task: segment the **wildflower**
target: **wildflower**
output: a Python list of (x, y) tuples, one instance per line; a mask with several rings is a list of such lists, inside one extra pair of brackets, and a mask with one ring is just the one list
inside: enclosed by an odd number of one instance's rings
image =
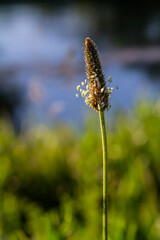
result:
[(80, 89), (81, 96), (85, 99), (85, 103), (91, 107), (95, 110), (99, 112), (100, 125), (102, 138), (103, 160), (103, 240), (107, 240), (108, 232), (108, 222), (107, 218), (108, 208), (108, 198), (107, 194), (108, 188), (108, 174), (107, 151), (107, 141), (106, 134), (105, 119), (104, 112), (105, 108), (108, 111), (111, 107), (110, 102), (109, 104), (109, 99), (114, 88), (109, 86), (108, 85), (112, 82), (112, 78), (110, 75), (108, 78), (107, 86), (106, 87), (106, 83), (102, 70), (98, 54), (98, 52), (94, 43), (90, 38), (86, 38), (84, 50), (86, 66), (86, 71), (88, 80), (81, 82), (82, 87), (85, 87), (85, 89), (80, 88), (80, 84), (77, 87), (78, 92)]
[[(106, 86), (106, 82), (102, 70), (98, 54), (98, 52), (94, 43), (90, 38), (86, 38), (85, 43), (84, 52), (85, 56), (86, 68), (86, 72), (88, 80), (87, 79), (83, 82), (80, 84), (84, 87), (86, 84), (86, 90), (84, 90), (80, 89), (80, 85), (77, 86), (77, 90), (80, 90), (82, 96), (85, 100), (85, 103), (96, 110), (97, 111), (102, 111), (106, 109), (109, 110), (111, 106), (110, 105), (109, 101), (110, 95), (112, 92), (113, 88)], [(112, 78), (113, 77), (109, 76), (108, 80), (108, 84), (112, 82)]]

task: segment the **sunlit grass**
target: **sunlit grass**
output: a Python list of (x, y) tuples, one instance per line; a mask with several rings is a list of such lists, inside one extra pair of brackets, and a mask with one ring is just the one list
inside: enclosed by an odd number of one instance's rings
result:
[[(98, 129), (95, 129), (95, 124), (98, 125), (98, 119), (92, 116), (86, 124), (86, 129), (78, 134), (72, 129), (66, 126), (60, 126), (51, 128), (44, 126), (30, 129), (26, 134), (19, 136), (15, 136), (9, 124), (1, 121), (0, 126), (0, 227), (0, 237), (8, 239), (18, 239), (22, 240), (29, 239), (43, 239), (47, 240), (54, 239), (59, 240), (63, 239), (76, 240), (80, 240), (101, 239), (101, 218), (102, 190), (101, 191), (102, 181), (101, 140)], [(160, 147), (160, 101), (155, 103), (143, 102), (137, 105), (134, 110), (127, 115), (117, 114), (115, 117), (115, 122), (109, 123), (111, 127), (108, 129), (109, 161), (110, 165), (109, 178), (109, 235), (111, 240), (128, 240), (149, 239), (156, 240), (160, 239), (160, 228), (159, 207), (160, 169), (159, 165)], [(90, 124), (92, 119), (93, 124)]]

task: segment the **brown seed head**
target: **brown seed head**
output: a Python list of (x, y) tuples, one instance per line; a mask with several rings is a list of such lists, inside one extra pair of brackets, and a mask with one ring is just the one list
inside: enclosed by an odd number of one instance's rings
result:
[(94, 43), (90, 38), (86, 38), (85, 41), (85, 45), (84, 50), (86, 66), (87, 77), (89, 82), (90, 104), (90, 107), (93, 107), (96, 111), (105, 110), (105, 109), (109, 110), (110, 107), (109, 102), (109, 96), (110, 94), (106, 88), (106, 83), (102, 70), (98, 54), (98, 52)]

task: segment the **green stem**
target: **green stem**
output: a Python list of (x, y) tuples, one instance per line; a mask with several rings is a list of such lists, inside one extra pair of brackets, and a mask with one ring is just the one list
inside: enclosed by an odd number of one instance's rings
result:
[(103, 238), (101, 239), (106, 240), (107, 240), (108, 230), (108, 221), (107, 217), (108, 213), (107, 211), (108, 203), (108, 184), (108, 171), (107, 154), (107, 144), (106, 129), (105, 122), (104, 111), (99, 111), (100, 126), (101, 130), (102, 141), (103, 157)]

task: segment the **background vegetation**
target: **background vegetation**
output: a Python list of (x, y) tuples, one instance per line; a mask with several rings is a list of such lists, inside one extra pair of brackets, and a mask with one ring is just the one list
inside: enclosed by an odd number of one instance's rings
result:
[[(0, 233), (1, 239), (16, 240), (26, 240), (30, 239), (35, 240), (82, 240), (101, 239), (102, 190), (102, 162), (101, 143), (98, 120), (95, 113), (94, 117), (88, 118), (84, 131), (77, 132), (70, 127), (61, 125), (52, 128), (42, 125), (36, 128), (32, 128), (25, 133), (18, 136), (15, 135), (9, 123), (1, 121), (0, 126)], [(109, 173), (109, 231), (110, 239), (115, 240), (156, 240), (160, 239), (160, 213), (159, 209), (160, 193), (160, 169), (159, 165), (160, 155), (160, 100), (155, 103), (147, 102), (142, 102), (136, 105), (134, 111), (127, 114), (123, 113), (116, 114), (114, 123), (109, 123), (108, 129), (109, 159), (110, 166)]]

